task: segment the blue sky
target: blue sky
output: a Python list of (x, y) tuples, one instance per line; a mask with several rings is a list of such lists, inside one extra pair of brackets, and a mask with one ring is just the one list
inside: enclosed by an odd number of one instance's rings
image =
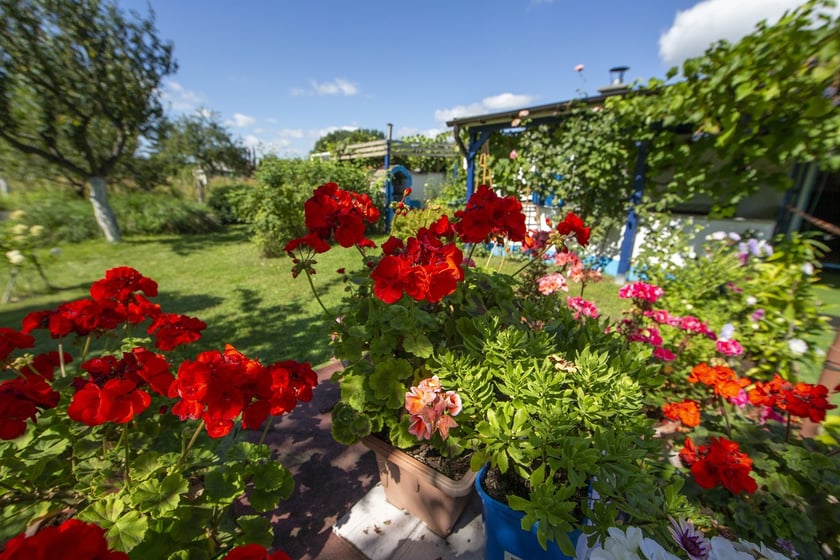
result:
[[(760, 19), (773, 21), (802, 0), (473, 0), (379, 1), (375, 0), (115, 0), (121, 8), (145, 13), (151, 5), (160, 37), (172, 41), (179, 70), (166, 80), (163, 95), (170, 114), (189, 113), (202, 109), (217, 112), (232, 134), (261, 151), (289, 157), (306, 155), (320, 136), (334, 129), (374, 128), (383, 131), (392, 122), (396, 138), (413, 134), (432, 135), (446, 130), (445, 122), (453, 118), (571, 99), (583, 93), (592, 95), (609, 82), (611, 66), (629, 66), (625, 81), (663, 77), (669, 68), (721, 38), (735, 40), (751, 31)], [(583, 72), (574, 72), (577, 64), (585, 65)]]

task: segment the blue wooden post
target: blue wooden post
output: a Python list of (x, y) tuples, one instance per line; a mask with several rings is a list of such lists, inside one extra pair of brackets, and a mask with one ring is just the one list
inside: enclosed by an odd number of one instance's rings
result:
[(473, 193), (475, 188), (475, 158), (484, 143), (490, 138), (491, 130), (486, 130), (478, 134), (476, 130), (471, 130), (470, 133), (467, 157), (467, 170), (466, 199), (469, 200)]
[(390, 168), (390, 157), (392, 133), (392, 123), (387, 123), (386, 148), (384, 159), (385, 179), (385, 228), (386, 232), (390, 232), (393, 219), (394, 211), (391, 204), (393, 200), (393, 186), (391, 181)]
[(645, 184), (646, 162), (646, 145), (640, 142), (636, 142), (639, 149), (633, 183), (633, 187), (634, 191), (630, 199), (628, 212), (626, 220), (624, 234), (622, 239), (616, 281), (623, 282), (630, 268), (631, 261), (635, 240), (638, 231), (638, 216), (635, 210), (637, 204), (641, 203)]

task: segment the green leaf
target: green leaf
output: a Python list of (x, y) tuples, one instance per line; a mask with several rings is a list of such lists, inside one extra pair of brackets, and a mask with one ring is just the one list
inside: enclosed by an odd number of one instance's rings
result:
[(232, 501), (239, 497), (244, 491), (244, 485), (241, 474), (237, 471), (232, 471), (223, 467), (207, 472), (204, 477), (204, 483), (206, 495), (208, 499), (218, 503), (227, 503)]
[(411, 353), (420, 358), (428, 358), (432, 356), (434, 348), (429, 338), (423, 334), (407, 335), (403, 342), (403, 346), (406, 351)]
[(153, 517), (160, 517), (177, 508), (180, 502), (181, 494), (188, 491), (188, 482), (179, 473), (174, 473), (161, 480), (153, 479), (147, 480), (133, 487), (130, 493), (130, 498), (134, 506), (142, 512), (152, 513)]
[(130, 511), (118, 519), (106, 532), (106, 536), (112, 548), (125, 552), (129, 552), (141, 542), (142, 542), (148, 527), (148, 519), (144, 515), (137, 511)]
[(145, 480), (157, 472), (166, 467), (166, 465), (161, 463), (160, 459), (162, 454), (150, 451), (140, 454), (131, 464), (131, 476), (133, 481), (137, 482)]
[(289, 498), (294, 489), (294, 480), (290, 471), (277, 461), (269, 461), (255, 467), (253, 473), (253, 484), (256, 489), (270, 491), (277, 491), (283, 499)]
[(225, 458), (229, 461), (248, 463), (271, 458), (271, 449), (265, 444), (256, 444), (248, 442), (240, 442), (230, 448)]
[(237, 525), (242, 529), (242, 533), (237, 539), (237, 544), (247, 544), (252, 543), (261, 544), (267, 547), (271, 546), (274, 540), (273, 530), (270, 521), (262, 516), (252, 515), (244, 515), (237, 518)]
[(125, 509), (125, 504), (122, 499), (116, 495), (112, 495), (92, 503), (77, 515), (80, 520), (96, 524), (105, 529), (111, 527), (120, 517)]

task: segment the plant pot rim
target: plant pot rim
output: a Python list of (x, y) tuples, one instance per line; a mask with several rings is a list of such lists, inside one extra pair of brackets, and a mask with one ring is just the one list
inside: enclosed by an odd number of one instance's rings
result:
[(472, 490), (477, 473), (469, 468), (460, 480), (451, 478), (442, 472), (438, 471), (376, 436), (372, 434), (362, 438), (361, 442), (368, 448), (381, 455), (388, 461), (400, 456), (400, 465), (412, 472), (415, 476), (427, 478), (436, 486), (452, 497), (460, 497), (468, 495)]

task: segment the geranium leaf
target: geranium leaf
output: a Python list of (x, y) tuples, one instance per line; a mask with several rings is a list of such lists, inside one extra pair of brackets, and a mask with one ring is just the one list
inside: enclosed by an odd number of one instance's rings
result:
[(148, 527), (148, 519), (141, 513), (137, 511), (130, 511), (118, 519), (106, 532), (106, 536), (111, 546), (117, 550), (128, 552), (142, 542)]
[(96, 524), (103, 528), (107, 528), (111, 526), (118, 520), (125, 508), (125, 503), (115, 494), (104, 499), (94, 502), (79, 513), (77, 517), (81, 520)]
[(254, 515), (244, 515), (237, 518), (237, 523), (242, 530), (242, 534), (237, 539), (237, 544), (247, 544), (252, 543), (261, 544), (268, 547), (272, 545), (274, 538), (273, 530), (270, 521), (262, 516)]
[(174, 473), (161, 480), (153, 479), (147, 480), (133, 487), (130, 494), (132, 503), (141, 511), (153, 513), (156, 518), (176, 509), (180, 501), (180, 495), (188, 490), (188, 483), (179, 473)]
[(414, 355), (421, 358), (428, 358), (433, 354), (434, 348), (429, 338), (425, 334), (407, 335), (403, 342), (404, 349)]

